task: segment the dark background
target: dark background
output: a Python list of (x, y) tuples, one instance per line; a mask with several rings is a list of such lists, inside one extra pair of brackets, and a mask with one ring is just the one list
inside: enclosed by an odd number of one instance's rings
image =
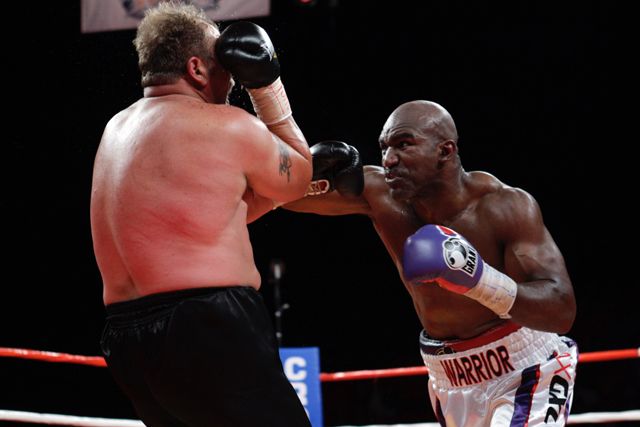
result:
[[(627, 151), (638, 139), (630, 130), (638, 110), (630, 93), (627, 58), (637, 56), (637, 50), (625, 50), (620, 21), (630, 13), (615, 2), (530, 2), (502, 5), (472, 2), (317, 0), (314, 7), (301, 7), (292, 0), (273, 0), (271, 17), (251, 19), (269, 31), (282, 64), (282, 76), (297, 120), (310, 143), (335, 138), (357, 146), (367, 164), (381, 161), (376, 139), (387, 116), (399, 103), (424, 98), (443, 104), (456, 120), (465, 170), (488, 170), (506, 183), (528, 190), (541, 204), (546, 223), (565, 256), (578, 301), (578, 316), (570, 334), (583, 352), (638, 347), (637, 211), (632, 206), (638, 194), (633, 155)], [(132, 30), (80, 35), (79, 4), (53, 2), (33, 7), (4, 42), (5, 144), (9, 149), (1, 201), (5, 227), (4, 274), (0, 304), (0, 345), (99, 356), (98, 343), (104, 317), (100, 278), (92, 252), (88, 210), (92, 164), (102, 130), (109, 118), (141, 96)], [(417, 343), (420, 328), (410, 300), (368, 219), (361, 217), (321, 217), (278, 210), (250, 225), (256, 262), (263, 276), (262, 294), (273, 310), (269, 264), (279, 258), (287, 267), (281, 283), (284, 300), (292, 306), (283, 317), (284, 346), (319, 346), (322, 372), (421, 366)], [(105, 369), (0, 358), (0, 409), (126, 418), (136, 417)], [(427, 401), (426, 376), (323, 384), (326, 425), (433, 421), (434, 417)], [(637, 409), (640, 398), (640, 368), (637, 360), (580, 364), (572, 413)], [(249, 108), (246, 96), (235, 91), (232, 103)]]

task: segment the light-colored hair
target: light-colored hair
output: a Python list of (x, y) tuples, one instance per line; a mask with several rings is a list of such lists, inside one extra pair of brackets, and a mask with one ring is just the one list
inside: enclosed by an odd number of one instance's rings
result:
[(200, 9), (192, 5), (173, 0), (160, 3), (156, 6), (146, 11), (145, 16), (138, 27), (136, 36), (133, 42), (138, 55), (138, 63), (141, 74), (142, 87), (174, 83), (185, 73), (185, 65), (190, 57), (196, 56), (207, 62), (213, 59), (213, 50), (212, 43), (208, 41), (208, 26), (214, 26), (217, 30), (217, 25)]

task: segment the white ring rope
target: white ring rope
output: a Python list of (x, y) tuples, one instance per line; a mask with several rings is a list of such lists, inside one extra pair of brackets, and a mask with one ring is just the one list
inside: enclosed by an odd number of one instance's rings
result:
[[(57, 414), (38, 413), (18, 411), (0, 410), (0, 420), (9, 421), (27, 422), (52, 425), (82, 426), (85, 427), (144, 427), (143, 422), (136, 420), (83, 417)], [(640, 410), (629, 410), (618, 412), (593, 412), (581, 414), (571, 414), (568, 420), (568, 424), (581, 424), (614, 422), (635, 421), (640, 421)], [(370, 425), (361, 427), (439, 427), (439, 423), (419, 423), (417, 424)], [(343, 427), (357, 427), (355, 426), (340, 426)]]
[(57, 425), (94, 427), (145, 427), (144, 423), (138, 420), (99, 418), (87, 417), (42, 413), (38, 413), (7, 410), (0, 410), (0, 420), (5, 421), (27, 422), (40, 424)]
[[(27, 422), (41, 424), (92, 427), (145, 427), (141, 421), (130, 419), (116, 419), (29, 412), (0, 409), (0, 421), (6, 421)], [(15, 357), (40, 360), (51, 362), (63, 362), (105, 367), (106, 363), (103, 358), (41, 351), (0, 347), (0, 357)], [(325, 381), (334, 381), (347, 379), (382, 378), (380, 377), (426, 374), (425, 367), (399, 368), (375, 371), (365, 371), (329, 373), (320, 373), (320, 380)], [(581, 414), (571, 414), (566, 424), (580, 424), (634, 421), (640, 421), (640, 409), (615, 412), (593, 412)], [(640, 357), (640, 347), (628, 349), (603, 351), (581, 354), (580, 362), (587, 362), (634, 358)], [(414, 424), (372, 425), (361, 427), (439, 427), (438, 423), (419, 423)], [(344, 427), (356, 427), (354, 426), (340, 426)]]
[[(628, 410), (630, 411), (612, 412), (593, 412), (581, 414), (572, 414), (569, 416), (567, 424), (579, 424), (600, 423), (615, 422), (636, 421), (640, 421), (640, 410)], [(440, 423), (419, 423), (415, 424), (401, 424), (383, 425), (379, 424), (375, 425), (359, 426), (344, 425), (339, 427), (440, 427)]]

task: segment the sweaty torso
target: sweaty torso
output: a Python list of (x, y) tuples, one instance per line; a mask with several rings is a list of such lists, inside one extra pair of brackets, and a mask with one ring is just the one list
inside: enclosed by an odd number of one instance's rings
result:
[(114, 117), (106, 127), (95, 161), (91, 203), (91, 217), (93, 240), (96, 258), (104, 282), (104, 302), (108, 304), (159, 292), (209, 286), (241, 285), (260, 286), (260, 277), (255, 265), (246, 225), (247, 206), (242, 199), (248, 186), (240, 163), (229, 154), (231, 141), (225, 129), (232, 107), (209, 104), (181, 95), (170, 95), (156, 98), (144, 98)]
[[(405, 281), (405, 286), (412, 298), (416, 312), (423, 327), (431, 337), (438, 339), (461, 339), (473, 337), (502, 322), (493, 312), (470, 298), (442, 289), (436, 284), (413, 285)], [(409, 203), (395, 200), (390, 194), (388, 185), (384, 182), (384, 173), (381, 167), (367, 171), (367, 187), (365, 196), (371, 208), (370, 216), (374, 226), (402, 277), (402, 256), (404, 243), (406, 239), (429, 221), (418, 217)], [(504, 263), (500, 242), (494, 230), (492, 217), (483, 207), (486, 202), (496, 202), (501, 184), (496, 179), (485, 174), (481, 174), (475, 178), (481, 195), (470, 202), (464, 210), (453, 217), (437, 220), (438, 224), (450, 227), (464, 236), (482, 255), (484, 260), (501, 271)]]

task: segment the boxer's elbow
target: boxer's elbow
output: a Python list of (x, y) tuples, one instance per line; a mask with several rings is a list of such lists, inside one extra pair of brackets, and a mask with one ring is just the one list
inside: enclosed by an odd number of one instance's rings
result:
[(573, 292), (561, 292), (557, 299), (559, 306), (557, 307), (555, 319), (555, 332), (559, 334), (565, 334), (569, 332), (573, 326), (576, 316), (577, 308), (575, 298)]
[(306, 194), (311, 182), (312, 172), (312, 165), (310, 161), (306, 159), (300, 158), (292, 167), (289, 193), (290, 193), (286, 200), (281, 200), (284, 202), (291, 202), (303, 198)]

